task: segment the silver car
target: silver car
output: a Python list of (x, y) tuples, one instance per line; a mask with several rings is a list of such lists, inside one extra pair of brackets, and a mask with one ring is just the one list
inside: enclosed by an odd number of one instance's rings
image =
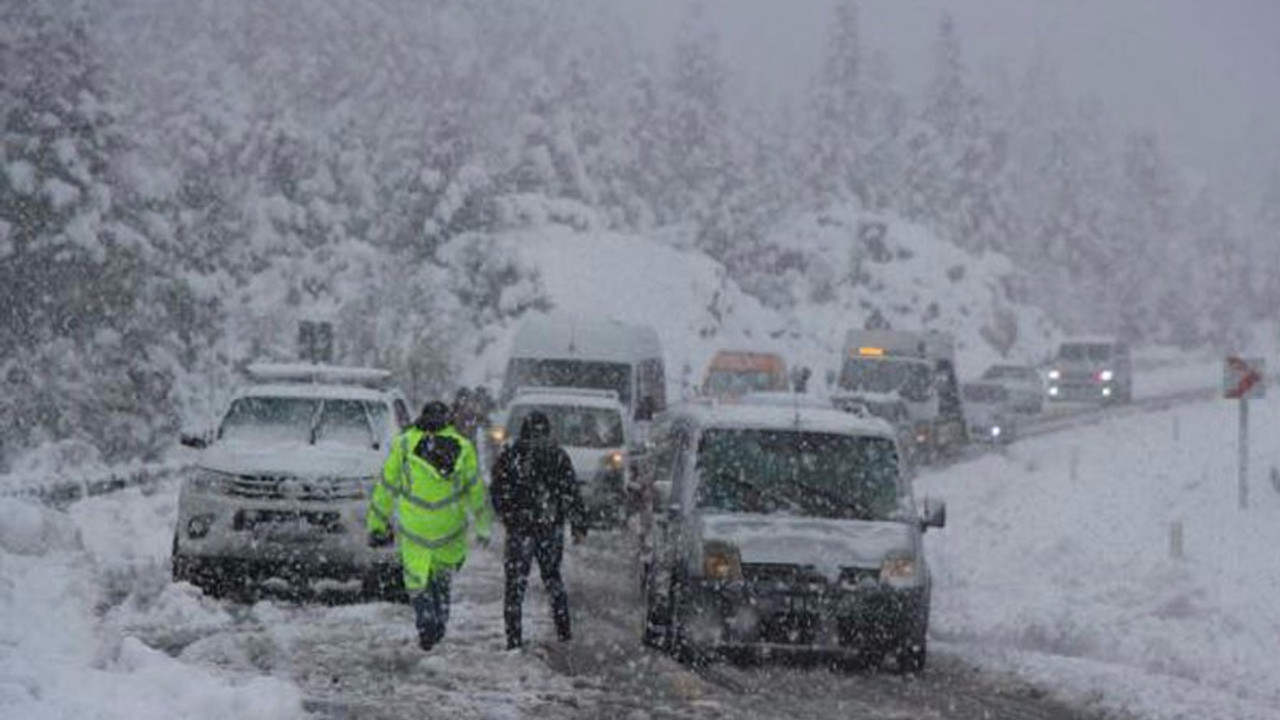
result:
[(637, 502), (633, 484), (630, 458), (633, 448), (633, 425), (616, 392), (583, 388), (549, 387), (521, 387), (501, 418), (501, 424), (490, 429), (489, 437), (495, 444), (490, 453), (495, 460), (502, 444), (514, 441), (524, 418), (535, 410), (543, 412), (550, 420), (552, 436), (568, 454), (573, 464), (591, 525), (608, 529), (620, 525)]
[(644, 463), (642, 478), (661, 499), (641, 546), (652, 548), (644, 561), (641, 582), (645, 600), (644, 642), (692, 662), (737, 655), (776, 657), (816, 655), (835, 660), (877, 664), (890, 655), (901, 672), (919, 672), (925, 666), (931, 583), (921, 538), (926, 527), (943, 527), (946, 507), (926, 504), (923, 518), (917, 511), (909, 482), (902, 477), (893, 429), (880, 420), (829, 409), (726, 405), (681, 407), (668, 412), (654, 424), (653, 449)]
[(254, 365), (256, 382), (235, 395), (214, 432), (201, 436), (186, 436), (184, 443), (201, 451), (181, 486), (172, 549), (173, 580), (193, 583), (211, 594), (241, 596), (266, 586), (306, 597), (351, 586), (366, 597), (404, 599), (399, 558), (394, 548), (368, 548), (364, 522), (369, 495), (380, 474), (389, 443), (410, 420), (404, 399), (396, 392), (378, 386), (387, 374), (365, 369)]

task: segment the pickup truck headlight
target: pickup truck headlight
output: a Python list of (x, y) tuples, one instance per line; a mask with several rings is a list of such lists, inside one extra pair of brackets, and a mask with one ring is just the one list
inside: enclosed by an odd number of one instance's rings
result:
[(913, 586), (918, 584), (920, 569), (916, 559), (911, 556), (890, 556), (883, 560), (880, 571), (880, 582), (891, 587)]
[(195, 492), (217, 494), (225, 494), (231, 484), (233, 476), (228, 474), (204, 469), (196, 469), (193, 474), (187, 477), (186, 484), (189, 489)]
[(740, 580), (742, 575), (741, 559), (739, 549), (728, 543), (721, 541), (709, 541), (703, 545), (703, 573), (706, 578), (721, 581)]

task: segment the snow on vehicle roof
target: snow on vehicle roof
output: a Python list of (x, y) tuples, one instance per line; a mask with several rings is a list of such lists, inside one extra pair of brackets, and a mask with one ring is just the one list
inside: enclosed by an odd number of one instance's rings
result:
[(1121, 345), (1126, 344), (1114, 337), (1108, 336), (1080, 336), (1063, 339), (1059, 344), (1059, 347), (1073, 345)]
[(519, 405), (561, 405), (622, 410), (622, 405), (615, 391), (565, 387), (534, 387), (520, 386), (510, 404), (513, 407)]
[(821, 409), (833, 409), (830, 399), (822, 398), (813, 395), (788, 391), (752, 391), (745, 394), (738, 399), (738, 403), (778, 407), (797, 407)]
[(301, 363), (252, 363), (247, 366), (246, 371), (250, 378), (257, 382), (326, 382), (336, 384), (351, 384), (375, 387), (385, 384), (391, 378), (391, 372), (382, 369), (361, 367), (347, 367), (323, 364)]
[[(845, 343), (845, 354), (859, 355), (859, 348), (880, 348), (886, 351), (885, 355), (898, 356), (906, 355), (917, 357), (954, 358), (954, 340), (949, 333), (937, 331), (867, 330), (848, 330)], [(863, 357), (873, 357), (868, 354)]]
[(341, 385), (318, 383), (274, 383), (250, 385), (238, 392), (236, 397), (268, 397), (357, 400), (379, 402), (385, 401), (388, 397), (388, 392), (356, 385)]
[(893, 428), (883, 420), (863, 417), (831, 408), (780, 406), (736, 403), (710, 405), (686, 404), (671, 412), (691, 417), (700, 426), (741, 429), (796, 429), (811, 432), (864, 435), (894, 439)]
[(529, 318), (518, 330), (513, 340), (510, 356), (516, 358), (579, 359), (613, 361), (627, 363), (649, 358), (662, 358), (662, 351), (656, 330), (646, 325), (633, 325), (610, 319), (557, 316)]
[(897, 392), (880, 392), (857, 390), (855, 391), (844, 391), (833, 394), (832, 400), (860, 400), (873, 403), (882, 404), (892, 404), (897, 403), (906, 404), (906, 400)]

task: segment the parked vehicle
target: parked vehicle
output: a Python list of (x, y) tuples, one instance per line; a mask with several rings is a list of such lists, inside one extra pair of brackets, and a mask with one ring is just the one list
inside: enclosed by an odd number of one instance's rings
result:
[(1126, 343), (1110, 338), (1076, 339), (1061, 343), (1047, 373), (1047, 395), (1050, 400), (1079, 400), (1101, 402), (1130, 402), (1132, 398), (1132, 366), (1129, 347)]
[(981, 376), (982, 380), (989, 381), (1002, 385), (1009, 391), (1011, 408), (1015, 412), (1037, 414), (1043, 410), (1046, 388), (1043, 377), (1037, 369), (1031, 366), (1011, 364), (1001, 364), (988, 367)]
[(780, 355), (774, 353), (722, 350), (717, 352), (710, 362), (701, 387), (701, 396), (719, 400), (735, 400), (750, 392), (784, 392), (790, 390), (790, 381), (785, 362)]
[[(621, 524), (638, 500), (630, 461), (634, 439), (631, 419), (614, 391), (576, 388), (518, 388), (499, 425), (492, 430), (491, 436), (498, 444), (513, 441), (525, 417), (536, 409), (550, 419), (552, 437), (563, 447), (572, 461), (591, 524), (598, 527), (615, 527)], [(491, 456), (497, 458), (500, 448), (494, 447)]]
[(955, 368), (953, 339), (946, 333), (884, 330), (852, 330), (847, 335), (837, 391), (832, 398), (837, 407), (845, 407), (862, 395), (874, 402), (886, 395), (896, 395), (906, 404), (914, 431), (918, 458), (924, 463), (956, 455), (968, 440)]
[(885, 422), (830, 409), (742, 404), (711, 406), (691, 404), (670, 410), (653, 427), (654, 450), (646, 460), (644, 475), (662, 499), (660, 510), (643, 534), (652, 550), (643, 563), (642, 582), (646, 613), (642, 640), (692, 662), (733, 655), (818, 655), (840, 660), (877, 661), (892, 655), (900, 672), (919, 672), (926, 663), (931, 581), (920, 537), (926, 527), (943, 527), (946, 506), (927, 504), (923, 518), (917, 514), (910, 482), (903, 477), (893, 431)]
[(248, 368), (252, 383), (235, 394), (214, 432), (184, 436), (184, 444), (201, 449), (192, 469), (181, 483), (172, 552), (173, 580), (191, 582), (213, 595), (239, 594), (273, 578), (284, 582), (292, 593), (311, 593), (319, 584), (353, 582), (365, 597), (404, 599), (399, 556), (393, 548), (373, 549), (366, 545), (365, 518), (368, 496), (380, 476), (389, 441), (411, 420), (403, 395), (388, 386), (389, 373), (380, 370), (305, 364), (293, 365), (257, 364)]
[(892, 393), (859, 393), (842, 395), (833, 403), (838, 409), (868, 417), (880, 418), (893, 427), (903, 461), (908, 469), (913, 469), (921, 463), (922, 442), (925, 436), (918, 435), (909, 407), (899, 394)]
[(499, 402), (503, 407), (512, 401), (519, 387), (560, 387), (585, 388), (613, 391), (635, 421), (646, 422), (666, 408), (666, 380), (662, 348), (657, 333), (652, 327), (601, 319), (539, 316), (530, 319), (521, 326), (514, 337)]
[(1007, 444), (1013, 442), (1019, 434), (1019, 413), (1013, 394), (1006, 385), (992, 381), (965, 382), (961, 387), (964, 404), (964, 410), (970, 437), (974, 442), (997, 444)]

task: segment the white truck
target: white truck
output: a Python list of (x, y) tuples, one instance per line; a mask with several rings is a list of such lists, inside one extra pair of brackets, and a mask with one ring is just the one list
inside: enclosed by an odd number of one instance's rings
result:
[(625, 323), (610, 319), (558, 316), (537, 316), (529, 319), (518, 330), (513, 341), (499, 402), (499, 406), (507, 406), (521, 387), (549, 387), (582, 388), (613, 391), (635, 421), (645, 422), (666, 408), (666, 380), (662, 348), (656, 331), (650, 326)]
[(912, 440), (910, 462), (924, 464), (955, 455), (969, 441), (955, 369), (954, 342), (949, 334), (933, 331), (874, 330), (851, 330), (846, 337), (836, 392), (832, 396), (833, 403), (842, 410), (857, 406), (874, 410), (876, 405), (895, 398), (905, 402)]
[(182, 443), (200, 451), (181, 484), (172, 547), (173, 581), (192, 583), (212, 595), (251, 597), (260, 589), (280, 584), (290, 594), (312, 597), (352, 584), (363, 597), (405, 601), (399, 557), (393, 548), (371, 548), (366, 545), (365, 516), (372, 487), (379, 478), (390, 441), (411, 420), (404, 396), (389, 385), (390, 374), (382, 370), (301, 363), (250, 365), (250, 383), (235, 393), (216, 428), (205, 434), (185, 435)]

